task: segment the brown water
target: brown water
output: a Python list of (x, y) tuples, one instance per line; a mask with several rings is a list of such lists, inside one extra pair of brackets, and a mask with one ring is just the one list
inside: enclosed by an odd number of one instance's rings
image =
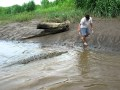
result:
[(39, 43), (34, 43), (12, 42), (0, 41), (0, 90), (120, 90), (120, 71), (119, 73), (120, 67), (120, 58), (119, 53), (107, 53), (97, 52), (90, 50), (84, 50), (80, 47), (73, 48), (69, 48), (64, 46), (43, 46)]

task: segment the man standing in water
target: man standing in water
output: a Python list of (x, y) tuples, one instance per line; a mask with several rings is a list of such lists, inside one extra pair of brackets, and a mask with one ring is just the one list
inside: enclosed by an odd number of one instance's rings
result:
[(83, 44), (85, 47), (88, 46), (86, 38), (89, 34), (90, 36), (90, 29), (92, 34), (93, 32), (93, 26), (92, 21), (92, 17), (88, 16), (90, 15), (84, 15), (86, 16), (82, 18), (78, 27), (78, 31), (81, 36), (81, 41), (82, 39)]

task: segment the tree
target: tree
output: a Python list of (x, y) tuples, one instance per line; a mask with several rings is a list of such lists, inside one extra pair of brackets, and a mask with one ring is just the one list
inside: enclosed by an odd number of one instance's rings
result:
[(23, 7), (24, 11), (29, 11), (27, 12), (35, 10), (35, 5), (34, 1), (31, 1), (27, 3), (24, 3), (22, 7)]
[(46, 7), (45, 8), (49, 6), (49, 1), (47, 0), (42, 0), (41, 3), (42, 7)]
[(15, 6), (10, 7), (10, 10), (11, 14), (14, 14), (22, 12), (21, 10), (21, 6), (17, 5), (13, 5)]

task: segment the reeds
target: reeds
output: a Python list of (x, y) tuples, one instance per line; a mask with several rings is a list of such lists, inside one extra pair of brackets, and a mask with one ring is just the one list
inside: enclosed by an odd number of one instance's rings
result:
[(120, 0), (75, 0), (76, 7), (79, 8), (84, 9), (88, 12), (92, 13), (97, 16), (111, 17), (115, 17), (119, 15), (120, 15)]

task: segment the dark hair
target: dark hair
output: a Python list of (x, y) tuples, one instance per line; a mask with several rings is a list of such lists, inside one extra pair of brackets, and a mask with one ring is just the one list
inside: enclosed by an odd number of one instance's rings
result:
[(90, 19), (90, 16), (87, 14), (86, 16), (85, 14), (86, 20), (88, 20)]

